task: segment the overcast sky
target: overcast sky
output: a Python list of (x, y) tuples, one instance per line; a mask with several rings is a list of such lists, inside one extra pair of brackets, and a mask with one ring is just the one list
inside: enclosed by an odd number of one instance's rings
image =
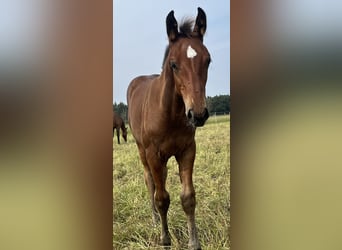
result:
[(165, 1), (147, 0), (143, 1), (121, 0), (115, 0), (113, 8), (113, 22), (114, 30), (113, 35), (114, 45), (113, 66), (114, 64), (113, 77), (114, 81), (113, 92), (113, 102), (122, 102), (127, 103), (126, 98), (126, 90), (131, 80), (137, 76), (160, 73), (165, 49), (168, 43), (165, 20), (167, 15), (171, 10), (175, 10), (175, 16), (179, 24), (183, 16), (197, 17), (197, 7), (201, 7), (206, 12), (207, 18), (207, 31), (204, 38), (204, 43), (211, 54), (212, 62), (209, 68), (206, 95), (211, 96), (230, 93), (230, 1), (225, 0), (205, 1), (186, 1), (182, 0)]

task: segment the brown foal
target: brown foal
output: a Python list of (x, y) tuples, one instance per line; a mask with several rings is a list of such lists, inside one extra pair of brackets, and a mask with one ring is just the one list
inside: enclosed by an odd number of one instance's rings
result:
[(165, 188), (167, 173), (167, 160), (174, 155), (179, 166), (179, 172), (182, 189), (180, 197), (183, 209), (187, 217), (189, 236), (189, 248), (194, 249), (201, 249), (195, 223), (195, 210), (196, 202), (192, 176), (196, 151), (195, 136), (196, 127), (203, 126), (209, 115), (206, 107), (205, 90), (208, 69), (210, 62), (210, 55), (202, 40), (206, 30), (206, 15), (202, 9), (198, 7), (198, 14), (194, 25), (192, 20), (187, 20), (182, 23), (179, 31), (173, 10), (169, 13), (166, 19), (166, 26), (169, 43), (165, 53), (161, 75), (140, 76), (132, 80), (127, 91), (129, 125), (137, 144), (141, 160), (144, 166), (144, 178), (150, 194), (154, 222), (159, 220), (158, 213), (162, 224), (161, 241), (162, 245), (170, 245), (171, 241), (167, 221), (167, 213), (170, 202), (169, 194)]
[(127, 129), (123, 120), (116, 112), (113, 112), (113, 137), (114, 135), (114, 129), (116, 129), (117, 135), (118, 144), (120, 144), (120, 128), (122, 131), (122, 135), (126, 143), (127, 141)]

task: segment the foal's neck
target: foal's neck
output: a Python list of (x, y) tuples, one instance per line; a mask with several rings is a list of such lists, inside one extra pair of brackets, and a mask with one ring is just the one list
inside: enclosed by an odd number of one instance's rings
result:
[(163, 72), (161, 73), (160, 80), (161, 91), (160, 92), (160, 107), (166, 112), (170, 115), (170, 118), (177, 119), (177, 117), (182, 116), (184, 115), (185, 111), (184, 103), (181, 97), (176, 91), (175, 83), (174, 81), (173, 72), (168, 67), (164, 67), (167, 69), (163, 69)]

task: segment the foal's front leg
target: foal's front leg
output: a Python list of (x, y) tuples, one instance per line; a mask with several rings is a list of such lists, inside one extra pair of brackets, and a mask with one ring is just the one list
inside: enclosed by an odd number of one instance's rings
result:
[(194, 160), (195, 158), (196, 148), (195, 141), (185, 152), (176, 156), (176, 159), (179, 165), (179, 172), (182, 185), (181, 200), (182, 206), (185, 213), (186, 213), (189, 236), (189, 248), (192, 249), (197, 249), (195, 250), (201, 249), (200, 243), (198, 238), (197, 231), (195, 223), (195, 210), (196, 204), (195, 191), (193, 185), (192, 177)]
[(162, 226), (161, 237), (161, 241), (162, 245), (166, 246), (171, 245), (171, 240), (168, 228), (167, 218), (167, 214), (170, 202), (169, 193), (166, 191), (165, 186), (167, 176), (167, 172), (166, 161), (159, 157), (156, 150), (148, 150), (146, 155), (146, 159), (150, 168), (151, 173), (155, 186), (155, 190), (154, 197), (155, 205), (159, 213), (161, 221)]
[(146, 164), (144, 167), (144, 175), (145, 183), (148, 189), (150, 195), (152, 214), (152, 218), (154, 226), (156, 226), (160, 220), (159, 217), (158, 211), (156, 209), (154, 198), (155, 190), (155, 186), (153, 182), (152, 176), (150, 172), (149, 168)]
[(146, 154), (145, 150), (143, 146), (137, 143), (141, 160), (144, 166), (144, 175), (145, 183), (148, 189), (150, 197), (151, 203), (152, 212), (152, 216), (153, 224), (156, 225), (160, 221), (158, 212), (156, 209), (155, 203), (154, 201), (155, 187), (150, 169), (146, 159)]

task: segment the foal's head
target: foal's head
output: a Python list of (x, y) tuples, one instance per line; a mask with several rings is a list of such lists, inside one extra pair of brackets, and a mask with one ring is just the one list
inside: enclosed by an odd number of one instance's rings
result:
[(182, 97), (185, 107), (185, 114), (191, 123), (195, 126), (203, 126), (209, 115), (208, 111), (206, 107), (205, 90), (208, 67), (210, 63), (210, 55), (202, 40), (206, 30), (206, 16), (204, 12), (201, 8), (198, 8), (198, 13), (195, 24), (192, 30), (192, 21), (186, 21), (180, 28), (180, 33), (178, 30), (178, 25), (172, 10), (169, 14), (166, 19), (167, 32), (169, 41), (169, 45), (166, 52), (163, 68), (168, 67), (171, 69), (177, 94)]

